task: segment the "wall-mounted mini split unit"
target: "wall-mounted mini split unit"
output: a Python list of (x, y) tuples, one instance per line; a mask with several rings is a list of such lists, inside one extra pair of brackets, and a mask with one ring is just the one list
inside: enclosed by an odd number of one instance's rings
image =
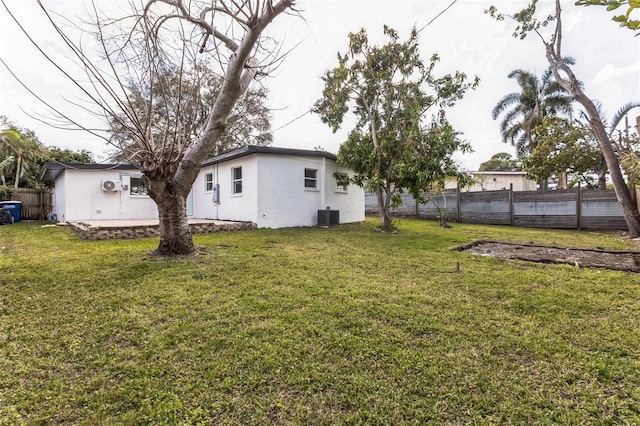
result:
[(122, 186), (120, 181), (105, 180), (101, 182), (101, 187), (103, 191), (108, 192), (122, 191)]

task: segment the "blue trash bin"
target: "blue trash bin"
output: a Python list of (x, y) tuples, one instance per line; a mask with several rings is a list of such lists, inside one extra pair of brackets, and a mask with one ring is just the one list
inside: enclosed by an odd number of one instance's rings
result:
[(9, 211), (13, 219), (14, 223), (20, 222), (22, 201), (0, 201), (0, 208), (4, 208)]

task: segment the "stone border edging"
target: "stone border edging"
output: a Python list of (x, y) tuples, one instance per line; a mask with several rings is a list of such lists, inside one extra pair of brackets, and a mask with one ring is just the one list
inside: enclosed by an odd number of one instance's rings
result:
[[(159, 237), (159, 225), (141, 225), (108, 227), (94, 226), (81, 222), (70, 222), (69, 224), (74, 232), (82, 239), (93, 240), (120, 239), (130, 239)], [(232, 222), (228, 223), (194, 223), (189, 225), (193, 234), (218, 232), (223, 231), (231, 231), (257, 229), (257, 224), (250, 222)]]

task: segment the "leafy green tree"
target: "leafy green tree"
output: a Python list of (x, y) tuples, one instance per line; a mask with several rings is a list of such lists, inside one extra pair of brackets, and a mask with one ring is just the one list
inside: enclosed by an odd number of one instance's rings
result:
[(539, 181), (543, 181), (553, 177), (557, 178), (560, 189), (566, 189), (568, 185), (568, 178), (572, 177), (588, 186), (595, 186), (588, 175), (596, 172), (601, 163), (601, 154), (598, 148), (597, 142), (591, 128), (576, 122), (571, 122), (555, 117), (545, 117), (540, 124), (533, 129), (537, 144), (532, 153), (523, 160), (523, 168), (532, 177)]
[[(545, 47), (546, 57), (556, 82), (569, 92), (573, 97), (584, 109), (598, 142), (599, 147), (608, 169), (617, 199), (623, 213), (630, 235), (634, 238), (640, 237), (640, 215), (622, 174), (621, 166), (613, 145), (598, 109), (593, 100), (584, 93), (583, 86), (568, 63), (563, 60), (562, 51), (562, 41), (563, 37), (561, 7), (560, 0), (555, 0), (555, 13), (541, 20), (537, 18), (536, 13), (537, 0), (531, 0), (527, 7), (512, 15), (506, 15), (499, 13), (495, 6), (491, 6), (486, 12), (499, 21), (507, 17), (515, 21), (517, 25), (512, 36), (523, 39), (530, 33), (537, 35)], [(550, 35), (543, 35), (544, 29), (554, 22)]]
[[(517, 68), (509, 73), (508, 78), (514, 78), (520, 87), (520, 91), (510, 93), (501, 98), (491, 112), (491, 116), (495, 120), (502, 116), (502, 120), (500, 124), (500, 131), (504, 142), (515, 146), (519, 157), (524, 157), (536, 146), (532, 136), (532, 129), (538, 125), (544, 117), (559, 115), (569, 116), (573, 110), (573, 100), (571, 95), (553, 79), (552, 71), (548, 68), (540, 78), (528, 71)], [(567, 63), (573, 63), (572, 58), (566, 58)]]
[[(384, 25), (384, 33), (389, 39), (388, 43), (380, 47), (370, 45), (365, 29), (349, 34), (349, 51), (343, 55), (338, 54), (338, 66), (326, 72), (323, 78), (325, 85), (322, 98), (315, 103), (313, 110), (335, 132), (342, 124), (345, 116), (351, 107), (356, 119), (355, 126), (339, 149), (338, 160), (356, 171), (351, 178), (342, 177), (343, 183), (354, 183), (376, 194), (381, 229), (392, 228), (389, 209), (400, 204), (400, 194), (405, 188), (417, 199), (422, 199), (422, 193), (432, 182), (443, 181), (446, 176), (458, 174), (458, 170), (451, 157), (456, 150), (468, 151), (471, 147), (462, 140), (446, 119), (444, 108), (453, 106), (469, 89), (477, 86), (478, 80), (468, 84), (466, 75), (459, 72), (438, 77), (432, 74), (439, 57), (433, 55), (428, 66), (420, 59), (417, 30), (413, 28), (407, 41), (401, 43), (396, 31)], [(427, 110), (437, 106), (439, 110), (427, 123)]]
[(46, 161), (64, 163), (93, 163), (94, 161), (93, 154), (89, 151), (83, 149), (79, 151), (73, 151), (69, 149), (62, 149), (58, 147), (52, 146), (47, 148), (47, 155), (45, 159)]
[(44, 153), (35, 162), (33, 181), (34, 183), (30, 186), (35, 188), (48, 187), (52, 186), (53, 182), (44, 182), (40, 180), (43, 166), (47, 162), (53, 162), (69, 164), (78, 163), (93, 163), (94, 159), (91, 152), (83, 149), (79, 151), (75, 151), (68, 149), (64, 149), (55, 146), (51, 147), (46, 147)]
[[(152, 83), (131, 81), (128, 88), (131, 107), (135, 109), (137, 119), (146, 120), (155, 140), (161, 141), (165, 139), (178, 137), (184, 140), (187, 145), (196, 139), (205, 126), (210, 110), (222, 88), (223, 78), (208, 68), (200, 65), (191, 70), (171, 70), (156, 76), (156, 80)], [(270, 111), (266, 103), (268, 94), (267, 89), (262, 87), (248, 89), (237, 101), (227, 121), (227, 130), (207, 155), (215, 155), (245, 145), (256, 145), (263, 146), (271, 144), (273, 140), (271, 132)], [(121, 114), (112, 120), (111, 128), (112, 134), (111, 143), (118, 148), (112, 155), (113, 161), (130, 162), (139, 161), (140, 152), (136, 147), (134, 125), (131, 121), (132, 115)]]
[(479, 167), (479, 171), (519, 171), (518, 161), (512, 157), (512, 155), (506, 152), (501, 152), (493, 155), (488, 161), (481, 163)]
[(26, 129), (21, 129), (6, 121), (4, 121), (6, 128), (0, 132), (0, 180), (4, 186), (11, 179), (6, 175), (13, 174), (12, 178), (14, 188), (19, 188), (21, 183), (28, 187), (33, 185), (36, 179), (33, 174), (38, 159), (44, 155), (46, 151), (38, 139), (33, 131)]
[(621, 27), (625, 27), (633, 31), (638, 32), (640, 29), (640, 19), (633, 19), (632, 14), (636, 9), (640, 9), (640, 0), (577, 0), (575, 4), (579, 6), (591, 6), (595, 5), (602, 6), (606, 6), (607, 11), (617, 11), (620, 7), (624, 7), (624, 13), (620, 15), (616, 14), (611, 19), (619, 23)]
[(0, 133), (0, 185), (4, 187), (6, 192), (10, 192), (9, 185), (15, 189), (19, 187), (26, 188), (40, 188), (48, 185), (40, 180), (42, 168), (45, 162), (76, 163), (89, 163), (93, 162), (92, 154), (87, 150), (75, 151), (53, 147), (45, 147), (32, 130), (21, 128), (2, 116), (0, 120), (5, 128)]

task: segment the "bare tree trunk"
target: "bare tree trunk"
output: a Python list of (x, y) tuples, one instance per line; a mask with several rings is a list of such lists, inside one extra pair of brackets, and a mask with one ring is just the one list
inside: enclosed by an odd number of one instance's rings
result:
[(559, 180), (558, 189), (567, 189), (568, 187), (568, 175), (566, 171), (562, 171), (561, 175)]
[(21, 173), (22, 161), (22, 156), (21, 152), (17, 152), (16, 168), (16, 172), (14, 186), (15, 189), (18, 189), (19, 185), (19, 181)]
[(629, 232), (633, 238), (640, 237), (640, 220), (636, 206), (633, 202), (632, 198), (621, 171), (619, 162), (597, 110), (592, 101), (579, 89), (579, 84), (571, 85), (577, 88), (573, 94), (576, 99), (585, 109), (589, 117), (590, 123), (596, 134), (601, 151), (606, 162), (617, 198), (622, 210)]
[[(623, 177), (618, 159), (596, 107), (589, 97), (582, 90), (581, 85), (572, 70), (562, 59), (561, 50), (562, 28), (560, 0), (556, 0), (556, 27), (553, 42), (544, 42), (546, 49), (546, 56), (556, 81), (564, 88), (571, 93), (575, 100), (584, 107), (599, 144), (600, 149), (607, 165), (618, 201), (623, 213), (630, 235), (634, 238), (640, 237), (640, 219), (636, 205), (632, 200), (631, 195)], [(561, 70), (566, 76), (560, 75)]]
[(195, 250), (186, 212), (186, 195), (172, 186), (170, 179), (156, 180), (149, 180), (147, 177), (147, 186), (150, 197), (156, 202), (159, 215), (159, 221), (160, 241), (158, 246), (155, 251), (156, 254), (166, 256), (192, 254)]
[(637, 209), (634, 203), (621, 171), (619, 162), (597, 110), (592, 101), (584, 94), (577, 83), (571, 85), (575, 88), (572, 93), (576, 99), (585, 109), (589, 117), (590, 123), (596, 134), (601, 151), (606, 162), (617, 198), (622, 210), (630, 235), (634, 238), (640, 237), (640, 220)]
[(598, 178), (598, 190), (606, 190), (606, 173), (603, 171), (599, 173)]
[(252, 55), (262, 32), (276, 16), (293, 6), (296, 0), (282, 0), (263, 9), (261, 15), (258, 7), (247, 24), (248, 28), (238, 45), (223, 37), (226, 43), (234, 43), (230, 48), (233, 53), (228, 63), (222, 87), (208, 117), (206, 127), (196, 140), (180, 155), (170, 154), (165, 164), (159, 165), (151, 161), (143, 165), (143, 171), (149, 184), (149, 194), (158, 206), (160, 225), (160, 244), (156, 250), (157, 254), (166, 255), (189, 254), (195, 251), (186, 214), (186, 198), (206, 157), (226, 130), (227, 121), (236, 102), (244, 93), (259, 71), (258, 61)]
[(598, 190), (606, 190), (606, 162), (603, 156), (601, 156), (601, 159), (598, 172)]
[(382, 188), (376, 188), (376, 195), (378, 206), (379, 227), (384, 230), (387, 229), (388, 223), (388, 219), (387, 204), (383, 192)]
[(379, 228), (382, 230), (387, 231), (391, 230), (391, 224), (392, 224), (389, 211), (391, 203), (391, 193), (386, 189), (380, 188), (376, 188), (376, 194), (378, 205)]

